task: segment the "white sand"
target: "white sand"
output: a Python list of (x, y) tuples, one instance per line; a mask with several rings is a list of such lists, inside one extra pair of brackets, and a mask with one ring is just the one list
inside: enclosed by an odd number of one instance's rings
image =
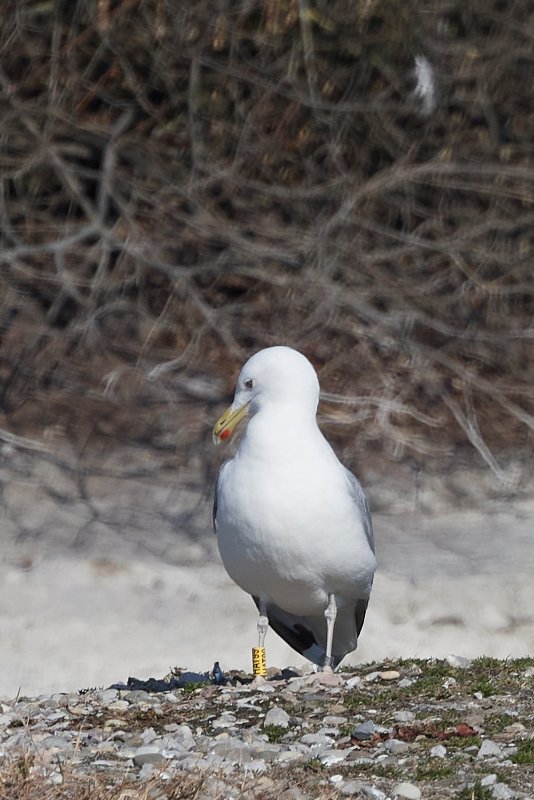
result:
[[(179, 534), (174, 552), (183, 553), (184, 567), (166, 563), (161, 557), (141, 555), (135, 545), (114, 546), (103, 559), (98, 550), (82, 556), (58, 546), (35, 552), (31, 566), (26, 562), (31, 546), (13, 547), (0, 566), (0, 695), (29, 694), (73, 690), (90, 686), (105, 686), (128, 677), (161, 677), (174, 665), (205, 672), (218, 660), (223, 668), (250, 668), (250, 648), (255, 644), (256, 618), (254, 603), (229, 581), (219, 561), (211, 532), (206, 533), (208, 554)], [(484, 654), (500, 657), (534, 654), (534, 502), (520, 501), (498, 505), (484, 512), (476, 510), (435, 515), (402, 513), (373, 515), (380, 567), (355, 662), (402, 656), (442, 656), (453, 653), (471, 657)], [(280, 666), (301, 664), (303, 660), (270, 631), (267, 641), (268, 664)]]

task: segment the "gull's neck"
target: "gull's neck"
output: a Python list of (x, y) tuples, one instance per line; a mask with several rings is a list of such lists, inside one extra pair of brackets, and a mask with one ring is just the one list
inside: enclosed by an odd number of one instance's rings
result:
[(240, 457), (296, 459), (303, 458), (310, 449), (326, 443), (317, 425), (315, 413), (315, 409), (304, 408), (299, 404), (273, 404), (259, 410), (248, 422), (246, 431), (241, 441), (238, 453)]

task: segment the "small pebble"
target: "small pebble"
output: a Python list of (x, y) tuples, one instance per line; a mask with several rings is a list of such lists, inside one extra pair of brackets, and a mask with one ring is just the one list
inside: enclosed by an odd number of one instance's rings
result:
[(368, 683), (372, 683), (379, 679), (381, 673), (377, 671), (373, 671), (365, 675), (364, 681)]
[(469, 667), (471, 663), (470, 659), (461, 656), (450, 654), (444, 659), (447, 664), (452, 667), (461, 669), (465, 669)]
[(482, 743), (480, 747), (476, 756), (477, 759), (480, 759), (488, 757), (498, 757), (502, 756), (502, 750), (500, 746), (495, 742), (490, 739), (485, 739)]
[(365, 785), (362, 787), (362, 791), (365, 796), (371, 798), (371, 800), (386, 800), (387, 796), (384, 792), (375, 787)]
[(375, 724), (372, 720), (367, 720), (356, 727), (352, 733), (352, 738), (360, 740), (366, 740), (371, 738), (376, 729)]
[(361, 782), (353, 780), (349, 780), (340, 787), (340, 791), (343, 796), (349, 797), (353, 795), (362, 793), (363, 789)]
[(396, 680), (400, 678), (400, 673), (395, 670), (388, 670), (377, 673), (380, 679), (386, 681), (391, 681)]
[(343, 781), (343, 776), (340, 774), (337, 774), (333, 775), (329, 778), (330, 782), (334, 784), (334, 785), (339, 784)]
[(265, 717), (264, 722), (264, 727), (270, 725), (288, 728), (290, 718), (288, 712), (277, 706), (270, 708)]
[(403, 710), (394, 713), (394, 719), (398, 722), (406, 723), (407, 722), (411, 722), (415, 719), (415, 715), (412, 711)]
[(419, 800), (421, 797), (421, 792), (419, 788), (413, 784), (408, 782), (401, 782), (395, 786), (392, 793), (394, 797), (402, 798), (404, 800)]
[(505, 783), (495, 783), (492, 788), (492, 793), (495, 800), (512, 800), (516, 796), (514, 791)]
[(347, 756), (347, 751), (343, 750), (330, 750), (320, 756), (321, 763), (325, 766), (329, 767), (330, 766), (341, 763), (346, 760)]
[(394, 755), (398, 755), (407, 752), (409, 749), (409, 744), (396, 738), (392, 738), (385, 741), (384, 746), (386, 750), (390, 753)]
[(158, 766), (163, 764), (167, 761), (157, 746), (149, 745), (138, 748), (133, 757), (133, 761), (135, 765), (141, 767), (146, 764), (150, 764), (154, 766)]

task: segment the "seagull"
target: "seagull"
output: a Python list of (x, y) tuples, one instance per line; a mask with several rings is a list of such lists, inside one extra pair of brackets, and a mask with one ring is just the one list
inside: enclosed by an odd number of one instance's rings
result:
[(225, 568), (232, 580), (253, 598), (259, 612), (257, 627), (259, 644), (262, 649), (269, 626), (293, 648), (324, 671), (335, 669), (346, 655), (356, 649), (369, 600), (376, 565), (371, 517), (364, 491), (355, 476), (343, 466), (317, 426), (316, 417), (320, 389), (316, 371), (304, 355), (288, 346), (272, 346), (256, 353), (244, 364), (238, 377), (232, 406), (218, 419), (212, 432), (215, 444), (229, 440), (240, 421), (248, 417), (248, 424), (235, 455), (221, 466), (216, 485), (213, 516), (220, 554)]

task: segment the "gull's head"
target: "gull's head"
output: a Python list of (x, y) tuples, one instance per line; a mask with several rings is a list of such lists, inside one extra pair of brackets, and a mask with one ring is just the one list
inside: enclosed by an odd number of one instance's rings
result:
[(213, 430), (213, 439), (216, 445), (228, 440), (241, 420), (247, 416), (252, 416), (265, 409), (277, 407), (280, 413), (288, 415), (295, 412), (301, 415), (315, 416), (319, 398), (319, 384), (316, 372), (308, 359), (299, 352), (291, 348), (283, 346), (276, 346), (261, 350), (250, 358), (242, 368), (237, 380), (233, 403), (219, 419)]

